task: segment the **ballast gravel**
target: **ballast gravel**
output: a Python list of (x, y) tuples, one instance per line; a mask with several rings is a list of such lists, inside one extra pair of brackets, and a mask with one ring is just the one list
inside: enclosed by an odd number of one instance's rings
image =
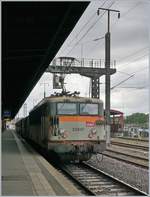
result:
[(135, 166), (131, 164), (126, 163), (112, 158), (105, 156), (103, 156), (100, 154), (96, 155), (95, 157), (95, 155), (88, 161), (86, 162), (89, 164), (109, 174), (126, 183), (138, 189), (147, 193), (148, 193), (149, 187), (149, 173), (147, 169)]

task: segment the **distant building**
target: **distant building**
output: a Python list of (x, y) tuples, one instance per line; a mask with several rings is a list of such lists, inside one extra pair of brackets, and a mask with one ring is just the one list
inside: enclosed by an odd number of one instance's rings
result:
[(112, 109), (110, 110), (111, 122), (111, 135), (112, 137), (117, 136), (122, 136), (123, 134), (124, 123), (124, 119), (123, 112), (116, 110)]
[(149, 129), (144, 127), (146, 126), (144, 125), (130, 124), (125, 124), (124, 131), (124, 136), (137, 137), (148, 137), (149, 135)]

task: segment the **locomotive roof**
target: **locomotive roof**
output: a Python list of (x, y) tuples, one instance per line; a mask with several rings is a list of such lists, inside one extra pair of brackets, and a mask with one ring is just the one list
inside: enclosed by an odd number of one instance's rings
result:
[(64, 96), (58, 96), (60, 97), (56, 96), (58, 97), (48, 97), (47, 96), (46, 101), (56, 102), (63, 101), (67, 101), (82, 102), (98, 102), (99, 103), (100, 102), (101, 104), (102, 100), (94, 98), (82, 97), (77, 97), (79, 96), (74, 97)]
[(61, 96), (49, 96), (51, 97), (46, 97), (39, 102), (30, 112), (33, 111), (40, 106), (48, 102), (79, 102), (83, 103), (81, 102), (98, 103), (103, 103), (103, 101), (99, 99), (95, 98), (82, 97), (78, 97), (76, 96), (77, 97)]

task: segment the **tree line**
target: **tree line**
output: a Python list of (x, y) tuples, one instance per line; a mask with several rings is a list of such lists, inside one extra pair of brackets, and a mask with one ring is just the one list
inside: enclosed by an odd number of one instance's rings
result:
[(125, 117), (125, 123), (128, 124), (147, 124), (149, 121), (149, 114), (141, 113), (132, 113), (134, 114)]

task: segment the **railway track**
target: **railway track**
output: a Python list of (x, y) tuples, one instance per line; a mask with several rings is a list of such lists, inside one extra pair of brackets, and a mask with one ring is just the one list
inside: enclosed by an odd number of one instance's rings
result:
[(122, 152), (117, 151), (112, 149), (107, 149), (107, 150), (103, 152), (103, 155), (119, 160), (124, 162), (133, 164), (140, 167), (148, 168), (149, 166), (148, 157), (143, 157), (139, 155), (134, 155), (129, 152), (128, 153)]
[(148, 138), (146, 139), (142, 138), (144, 139), (140, 138), (142, 139), (137, 138), (125, 137), (120, 137), (116, 138), (113, 138), (117, 140), (118, 139), (122, 139), (131, 141), (135, 141), (144, 142), (148, 142)]
[(69, 164), (65, 165), (62, 167), (60, 168), (66, 173), (77, 183), (81, 186), (91, 195), (97, 196), (98, 195), (117, 196), (132, 196), (147, 195), (147, 194), (122, 182), (115, 178), (110, 175), (109, 175), (102, 171), (91, 166), (85, 162), (81, 164)]
[(129, 143), (121, 142), (111, 141), (111, 144), (114, 145), (125, 147), (137, 149), (144, 150), (145, 151), (149, 151), (149, 147), (147, 146), (133, 144)]

